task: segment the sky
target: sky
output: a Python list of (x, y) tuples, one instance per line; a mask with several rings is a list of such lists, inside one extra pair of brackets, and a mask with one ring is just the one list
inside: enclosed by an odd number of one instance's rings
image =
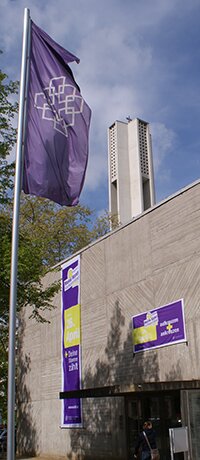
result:
[(108, 172), (107, 129), (116, 120), (126, 121), (126, 117), (139, 118), (149, 122), (152, 136), (154, 169), (155, 173), (156, 202), (159, 202), (198, 179), (200, 175), (200, 14), (200, 0), (69, 0), (0, 0), (0, 47), (3, 53), (0, 57), (0, 67), (13, 81), (20, 78), (24, 7), (29, 8), (32, 20), (62, 46), (80, 58), (80, 64), (72, 63), (70, 65), (83, 96), (92, 110), (92, 117), (90, 131), (90, 149), (88, 167), (84, 186), (79, 203), (89, 206), (99, 215), (108, 207)]

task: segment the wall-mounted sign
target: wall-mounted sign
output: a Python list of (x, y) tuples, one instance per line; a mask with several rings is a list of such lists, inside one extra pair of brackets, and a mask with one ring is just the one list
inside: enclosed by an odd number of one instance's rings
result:
[(176, 453), (183, 452), (187, 452), (188, 450), (188, 429), (185, 425), (184, 427), (170, 428), (169, 429), (169, 434), (170, 446), (171, 456), (172, 460), (174, 458), (173, 454)]
[[(62, 310), (61, 315), (62, 321), (61, 325), (62, 329), (62, 392), (80, 389), (81, 385), (81, 338), (80, 315), (80, 256), (78, 256), (62, 266)], [(66, 399), (62, 400), (62, 414), (61, 427), (82, 427), (82, 419), (81, 400), (77, 398), (72, 399)]]
[(157, 348), (182, 342), (186, 342), (185, 324), (184, 317), (184, 307), (183, 298), (167, 305), (162, 306), (132, 317), (132, 325), (133, 329), (132, 333), (134, 353), (150, 349)]

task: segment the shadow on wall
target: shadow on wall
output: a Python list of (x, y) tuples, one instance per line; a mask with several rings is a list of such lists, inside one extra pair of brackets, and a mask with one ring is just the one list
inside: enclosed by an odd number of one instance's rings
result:
[[(126, 441), (123, 446), (124, 421), (124, 397), (106, 397), (104, 398), (93, 398), (83, 399), (83, 421), (84, 425), (83, 429), (70, 430), (72, 451), (67, 458), (73, 458), (75, 453), (77, 459), (90, 459), (92, 460), (109, 458), (126, 459)], [(119, 301), (116, 301), (110, 324), (110, 330), (108, 334), (104, 360), (97, 359), (94, 373), (90, 366), (84, 374), (83, 388), (101, 387), (121, 383), (129, 383), (140, 384), (143, 380), (145, 374), (146, 381), (158, 380), (158, 364), (155, 352), (139, 353), (133, 357), (132, 340), (132, 331), (131, 324), (125, 341), (122, 343), (122, 332), (125, 322), (125, 318), (122, 313)]]
[(16, 390), (17, 402), (17, 451), (20, 456), (26, 455), (30, 456), (35, 456), (38, 450), (38, 445), (36, 429), (31, 414), (32, 405), (31, 402), (31, 395), (29, 391), (25, 382), (27, 376), (30, 371), (30, 367), (31, 361), (30, 356), (23, 354), (23, 341), (25, 325), (24, 320), (21, 313), (20, 323), (20, 327), (18, 332), (17, 351), (17, 386)]
[(175, 366), (174, 364), (170, 370), (171, 371), (165, 374), (165, 380), (167, 381), (171, 381), (182, 380), (182, 371), (180, 363), (180, 359)]
[[(125, 423), (124, 416), (124, 397), (105, 397), (103, 398), (90, 398), (82, 400), (83, 406), (83, 419), (84, 427), (81, 429), (70, 429), (71, 443), (71, 452), (68, 452), (67, 459), (80, 459), (91, 460), (115, 458), (124, 460), (126, 456), (125, 452), (126, 446), (122, 441)], [(84, 373), (83, 388), (103, 387), (115, 384), (127, 383), (140, 384), (144, 378), (148, 381), (154, 380), (158, 380), (158, 364), (155, 352), (141, 353), (133, 356), (132, 343), (132, 329), (130, 324), (128, 332), (124, 342), (122, 337), (122, 333), (125, 326), (125, 318), (122, 312), (119, 301), (116, 301), (111, 318), (104, 359), (97, 359), (94, 372), (90, 365)], [(30, 356), (23, 354), (23, 341), (25, 324), (22, 316), (20, 324), (20, 329), (18, 337), (18, 358), (17, 395), (18, 419), (17, 450), (20, 456), (35, 456), (39, 450), (39, 442), (36, 427), (32, 417), (32, 405), (30, 392), (25, 382), (29, 382), (27, 376), (31, 369), (31, 363)]]

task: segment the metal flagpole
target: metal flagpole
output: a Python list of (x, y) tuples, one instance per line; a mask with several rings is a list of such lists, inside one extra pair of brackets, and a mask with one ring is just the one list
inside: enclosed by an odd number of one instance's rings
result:
[(12, 239), (11, 269), (10, 286), (10, 302), (9, 325), (9, 346), (8, 369), (8, 418), (7, 449), (7, 460), (13, 460), (15, 457), (15, 355), (16, 315), (17, 289), (18, 246), (19, 234), (19, 220), (20, 198), (23, 164), (23, 130), (25, 119), (25, 99), (27, 87), (28, 60), (30, 41), (30, 11), (26, 8), (24, 11), (24, 26), (22, 52), (20, 91), (19, 113), (18, 124), (18, 135), (16, 153), (15, 184), (14, 195), (13, 216)]

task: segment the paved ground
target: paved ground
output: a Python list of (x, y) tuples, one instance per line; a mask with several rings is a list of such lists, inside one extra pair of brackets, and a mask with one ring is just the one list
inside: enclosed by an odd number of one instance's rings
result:
[[(22, 457), (16, 456), (16, 460), (64, 460), (67, 458), (64, 456), (52, 456), (48, 455), (46, 456), (29, 457)], [(2, 453), (0, 456), (0, 460), (6, 460), (7, 457), (5, 452), (2, 456)]]
[(16, 460), (65, 460), (65, 456), (39, 456), (35, 457), (30, 457), (26, 458), (22, 457), (17, 457)]
[[(16, 460), (65, 460), (66, 457), (64, 455), (62, 456), (53, 456), (55, 455), (49, 456), (51, 455), (32, 457), (23, 457), (16, 455)], [(5, 452), (3, 453), (4, 454), (0, 453), (0, 460), (6, 460), (7, 458), (7, 456)]]
[[(16, 460), (65, 460), (66, 457), (64, 456), (44, 456), (30, 457), (24, 458), (26, 457), (18, 457), (17, 455)], [(6, 460), (6, 455), (2, 456), (0, 456), (0, 460)]]

